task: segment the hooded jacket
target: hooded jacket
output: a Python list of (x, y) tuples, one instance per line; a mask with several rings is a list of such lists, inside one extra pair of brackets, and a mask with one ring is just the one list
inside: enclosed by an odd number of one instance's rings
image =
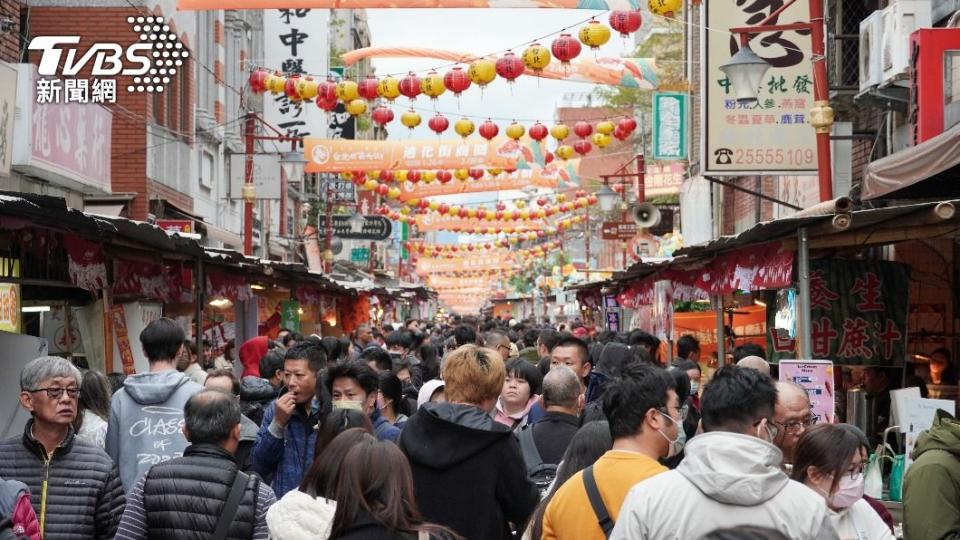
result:
[(320, 497), (316, 498), (298, 490), (291, 490), (268, 510), (266, 518), (271, 540), (325, 540), (329, 538), (336, 509), (336, 502)]
[(911, 539), (938, 540), (955, 538), (960, 531), (960, 421), (940, 409), (930, 429), (919, 436), (913, 455), (914, 462), (908, 469), (904, 483), (904, 537)]
[(261, 376), (259, 365), (260, 361), (266, 354), (268, 350), (269, 340), (266, 336), (259, 336), (250, 339), (243, 343), (238, 351), (238, 355), (243, 367), (241, 377), (254, 376)]
[(104, 452), (93, 444), (76, 437), (71, 426), (66, 437), (48, 458), (45, 449), (32, 435), (33, 419), (26, 424), (22, 435), (4, 440), (0, 445), (0, 477), (22, 481), (30, 490), (31, 502), (39, 522), (41, 536), (47, 540), (70, 539), (113, 539), (125, 507), (125, 496), (117, 474), (116, 466)]
[(681, 540), (699, 538), (715, 529), (743, 525), (753, 525), (774, 528), (793, 540), (837, 540), (837, 535), (829, 520), (825, 499), (802, 484), (790, 480), (781, 469), (782, 454), (778, 448), (755, 437), (727, 432), (710, 432), (693, 438), (686, 447), (686, 457), (677, 469), (644, 480), (631, 489), (621, 508), (611, 539), (618, 540), (632, 539)]
[(465, 538), (490, 540), (510, 538), (509, 522), (521, 528), (539, 501), (539, 491), (528, 479), (519, 445), (509, 428), (493, 421), (491, 417), (477, 407), (462, 404), (430, 402), (425, 404), (406, 423), (400, 437), (399, 446), (409, 459), (413, 475), (417, 503), (426, 521), (450, 527)]
[(201, 386), (180, 372), (172, 371), (141, 373), (129, 376), (125, 381), (124, 386), (114, 394), (111, 403), (105, 450), (118, 466), (121, 480), (127, 494), (131, 491), (139, 478), (150, 466), (182, 455), (188, 444), (181, 430), (184, 424), (183, 408), (191, 396), (202, 390)]
[(278, 389), (274, 388), (269, 380), (254, 376), (246, 376), (241, 379), (240, 384), (240, 402), (241, 412), (258, 425), (262, 422), (263, 415), (266, 408), (278, 395)]

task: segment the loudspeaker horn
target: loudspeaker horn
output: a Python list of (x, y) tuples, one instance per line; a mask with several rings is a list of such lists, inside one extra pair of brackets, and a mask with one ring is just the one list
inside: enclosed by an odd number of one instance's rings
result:
[(647, 228), (655, 226), (660, 222), (661, 216), (659, 209), (655, 205), (645, 202), (630, 207), (630, 214), (639, 228)]

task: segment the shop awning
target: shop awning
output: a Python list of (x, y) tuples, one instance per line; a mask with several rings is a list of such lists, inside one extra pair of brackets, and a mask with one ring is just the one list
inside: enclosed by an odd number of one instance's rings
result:
[(960, 171), (960, 125), (957, 125), (936, 137), (873, 162), (867, 166), (863, 179), (861, 199), (868, 200), (882, 197), (902, 199), (913, 198), (937, 198), (944, 199), (953, 198), (960, 194), (960, 183), (956, 180)]

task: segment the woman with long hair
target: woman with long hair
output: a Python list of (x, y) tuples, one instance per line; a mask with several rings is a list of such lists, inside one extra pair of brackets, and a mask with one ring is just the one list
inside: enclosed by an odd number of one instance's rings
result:
[(595, 421), (584, 425), (576, 432), (569, 445), (557, 470), (557, 474), (551, 487), (532, 515), (527, 525), (523, 539), (540, 539), (542, 535), (543, 514), (559, 487), (576, 473), (592, 465), (606, 452), (612, 448), (612, 439), (607, 421)]
[(818, 493), (825, 499), (831, 523), (840, 538), (856, 538), (860, 540), (894, 540), (891, 531), (869, 504), (863, 499), (865, 478), (864, 472), (867, 461), (867, 454), (859, 435), (839, 425), (820, 424), (807, 429), (800, 438), (795, 449), (792, 477)]
[(83, 374), (80, 395), (78, 401), (78, 413), (73, 425), (77, 436), (104, 449), (112, 392), (110, 381), (105, 374), (96, 370), (89, 369)]
[(406, 422), (412, 413), (408, 402), (403, 395), (403, 384), (397, 376), (389, 372), (381, 372), (379, 375), (379, 392), (377, 402), (377, 406), (384, 418), (392, 425), (400, 428)]

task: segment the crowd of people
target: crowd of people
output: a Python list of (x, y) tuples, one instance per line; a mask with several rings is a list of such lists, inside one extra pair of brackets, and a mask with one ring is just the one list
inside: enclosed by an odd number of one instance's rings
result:
[[(154, 321), (138, 336), (150, 370), (125, 377), (80, 370), (68, 360), (48, 356), (32, 360), (20, 373), (20, 404), (31, 416), (22, 435), (0, 442), (0, 538), (63, 539), (100, 538), (307, 539), (705, 539), (709, 540), (830, 539), (886, 540), (894, 538), (894, 522), (884, 506), (864, 495), (864, 471), (872, 443), (853, 425), (820, 423), (803, 387), (773, 380), (761, 347), (746, 345), (736, 350), (734, 364), (718, 366), (700, 362), (700, 345), (692, 335), (679, 338), (676, 358), (666, 358), (658, 339), (642, 331), (593, 333), (583, 325), (559, 329), (535, 323), (464, 317), (442, 324), (412, 320), (391, 329), (362, 325), (348, 338), (306, 336), (283, 330), (275, 339), (256, 337), (218, 358), (186, 341), (183, 330), (168, 318)], [(960, 423), (943, 412), (918, 443), (916, 459), (906, 479), (904, 533), (911, 540), (954, 538), (960, 531)]]

